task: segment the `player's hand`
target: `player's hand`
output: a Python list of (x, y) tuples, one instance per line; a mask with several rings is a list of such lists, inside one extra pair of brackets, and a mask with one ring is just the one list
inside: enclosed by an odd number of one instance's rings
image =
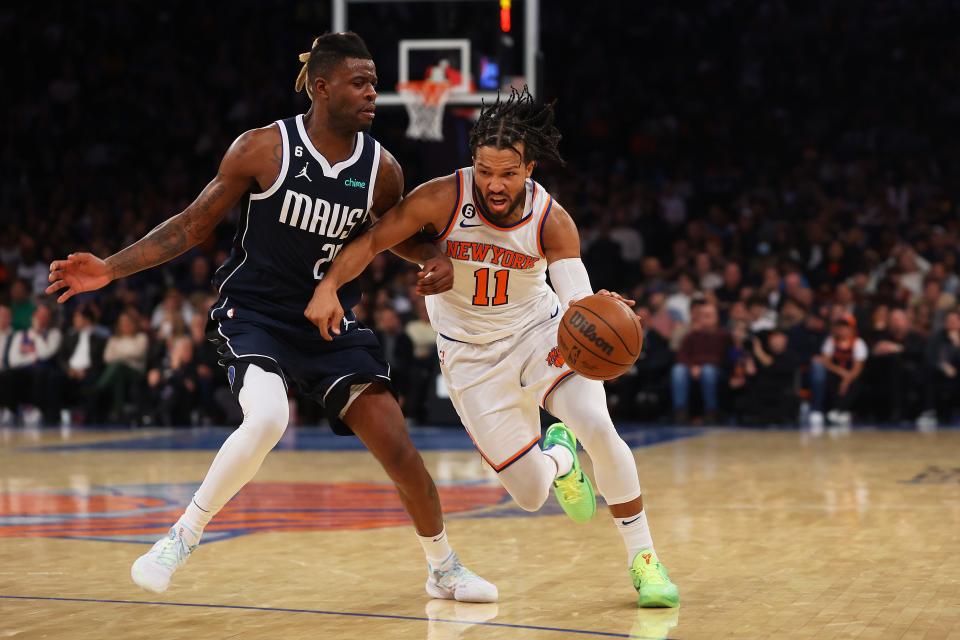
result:
[(49, 280), (52, 284), (46, 288), (45, 293), (50, 294), (66, 289), (57, 299), (57, 303), (62, 303), (79, 293), (100, 289), (111, 281), (108, 268), (105, 261), (89, 253), (75, 253), (69, 255), (66, 260), (58, 260), (51, 263), (50, 268)]
[(615, 292), (611, 292), (605, 289), (602, 289), (598, 291), (597, 290), (596, 295), (601, 295), (614, 298), (632, 307), (636, 304), (635, 300), (625, 298), (620, 294)]
[(452, 288), (454, 278), (452, 260), (445, 255), (439, 255), (427, 260), (418, 275), (416, 293), (422, 296), (433, 295), (445, 292)]
[(314, 293), (304, 313), (305, 317), (317, 326), (324, 340), (332, 340), (334, 335), (340, 335), (344, 313), (334, 288), (326, 286), (321, 282), (315, 289)]

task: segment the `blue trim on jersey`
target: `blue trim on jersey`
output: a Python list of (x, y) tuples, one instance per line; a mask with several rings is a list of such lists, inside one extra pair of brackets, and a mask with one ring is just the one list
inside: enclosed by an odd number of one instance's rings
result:
[(521, 452), (512, 460), (503, 466), (498, 469), (495, 469), (495, 473), (499, 474), (507, 469), (521, 459), (528, 453), (539, 445), (539, 441), (533, 441), (527, 448)]
[(539, 225), (538, 236), (538, 243), (541, 250), (541, 254), (546, 257), (543, 251), (543, 235), (545, 227), (546, 221), (552, 209), (553, 200), (551, 197), (548, 201), (548, 205), (546, 210), (541, 220)]
[(455, 170), (456, 186), (456, 193), (455, 202), (447, 223), (442, 230), (431, 238), (433, 240), (438, 240), (442, 238), (446, 235), (456, 219), (461, 202), (461, 174), (460, 170)]

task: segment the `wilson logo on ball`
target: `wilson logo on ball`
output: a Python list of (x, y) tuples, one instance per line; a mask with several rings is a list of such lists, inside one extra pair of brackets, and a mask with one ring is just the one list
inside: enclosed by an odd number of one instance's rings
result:
[(587, 318), (577, 311), (571, 318), (570, 323), (575, 329), (577, 329), (584, 338), (595, 345), (607, 355), (611, 355), (613, 351), (613, 346), (605, 340), (596, 334), (596, 325), (589, 322)]

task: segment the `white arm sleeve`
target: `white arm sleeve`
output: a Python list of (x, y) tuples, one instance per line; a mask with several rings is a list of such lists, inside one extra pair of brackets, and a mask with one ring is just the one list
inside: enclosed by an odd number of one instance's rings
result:
[(581, 258), (566, 258), (549, 264), (548, 269), (552, 285), (560, 300), (562, 309), (566, 310), (571, 302), (593, 294), (588, 274)]

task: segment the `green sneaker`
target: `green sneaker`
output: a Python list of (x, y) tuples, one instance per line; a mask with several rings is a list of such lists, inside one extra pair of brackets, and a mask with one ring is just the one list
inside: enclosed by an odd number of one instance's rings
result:
[(638, 593), (638, 606), (643, 608), (652, 607), (679, 607), (679, 595), (677, 586), (671, 582), (666, 569), (659, 561), (652, 549), (644, 549), (637, 553), (633, 561), (630, 571), (634, 586)]
[(545, 436), (543, 450), (548, 449), (553, 446), (563, 446), (571, 452), (573, 459), (573, 465), (571, 471), (565, 475), (556, 479), (553, 484), (555, 494), (562, 508), (571, 519), (578, 523), (586, 523), (592, 518), (596, 511), (596, 499), (591, 481), (582, 471), (578, 460), (576, 439), (571, 430), (562, 423), (556, 423), (549, 427)]

